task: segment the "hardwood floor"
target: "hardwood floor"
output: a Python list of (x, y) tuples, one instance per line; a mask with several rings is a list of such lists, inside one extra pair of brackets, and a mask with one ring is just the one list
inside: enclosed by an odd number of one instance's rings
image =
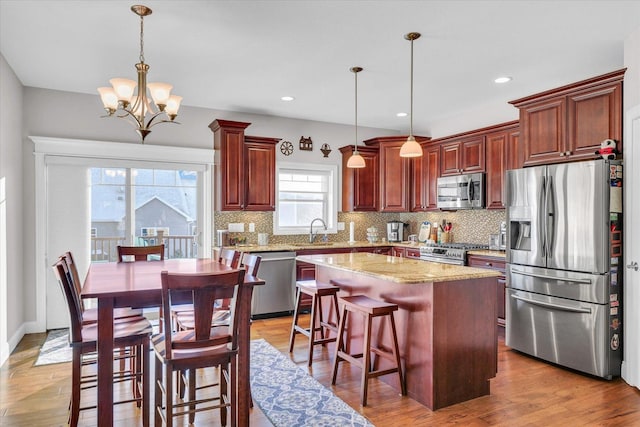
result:
[[(569, 425), (618, 426), (640, 426), (640, 390), (629, 386), (621, 379), (607, 381), (590, 377), (536, 360), (505, 347), (502, 336), (499, 341), (498, 375), (491, 382), (491, 394), (433, 412), (409, 398), (400, 396), (390, 387), (377, 379), (370, 381), (368, 407), (362, 408), (359, 404), (360, 371), (345, 364), (340, 368), (337, 385), (332, 388), (330, 382), (332, 353), (321, 347), (316, 348), (310, 374), (377, 426), (421, 426), (444, 425), (485, 426), (565, 426)], [(44, 426), (65, 425), (71, 377), (70, 363), (33, 367), (46, 334), (26, 335), (0, 371), (0, 426)], [(291, 316), (282, 318), (253, 321), (252, 338), (263, 338), (287, 355)], [(124, 404), (115, 409), (116, 425), (125, 426), (141, 425), (140, 413), (133, 404)], [(301, 368), (306, 369), (306, 339), (301, 336), (296, 339), (295, 352), (290, 356)], [(196, 426), (217, 425), (217, 414), (210, 411), (196, 415)], [(270, 426), (269, 422), (257, 407), (252, 410), (251, 426)], [(81, 412), (81, 426), (96, 425), (95, 410)], [(129, 393), (129, 388), (124, 386), (122, 393)], [(93, 391), (84, 394), (89, 399)]]

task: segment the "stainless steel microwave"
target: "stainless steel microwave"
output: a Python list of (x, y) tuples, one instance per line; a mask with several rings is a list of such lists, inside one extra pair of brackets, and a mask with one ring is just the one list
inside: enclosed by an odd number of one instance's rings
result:
[(437, 208), (444, 210), (473, 209), (480, 209), (484, 208), (485, 198), (485, 177), (484, 173), (473, 173), (460, 175), (441, 177), (437, 179)]

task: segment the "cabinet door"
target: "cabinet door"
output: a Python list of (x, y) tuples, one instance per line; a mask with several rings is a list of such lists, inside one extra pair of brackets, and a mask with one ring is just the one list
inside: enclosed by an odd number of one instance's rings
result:
[(461, 147), (461, 172), (465, 173), (478, 172), (485, 172), (485, 141), (484, 136), (478, 136), (472, 138), (463, 140)]
[(429, 148), (423, 153), (427, 160), (426, 183), (426, 199), (425, 204), (426, 210), (437, 210), (437, 180), (440, 175), (440, 147), (436, 145)]
[(505, 200), (504, 195), (504, 187), (506, 164), (506, 151), (510, 132), (504, 131), (490, 134), (486, 136), (486, 168), (487, 172), (486, 179), (486, 205), (487, 209), (503, 209)]
[(345, 146), (340, 149), (342, 156), (342, 211), (378, 211), (379, 207), (379, 154), (377, 148), (365, 147), (361, 147), (358, 151), (363, 158), (366, 166), (363, 168), (352, 169), (346, 167), (348, 160), (351, 156), (354, 150), (354, 146)]
[(296, 280), (300, 281), (303, 280), (315, 280), (315, 265), (313, 264), (300, 261), (296, 261)]
[(440, 149), (441, 165), (440, 171), (442, 176), (451, 175), (456, 175), (461, 173), (461, 142), (459, 141), (450, 143), (442, 144)]
[(622, 83), (601, 86), (573, 94), (568, 97), (568, 143), (567, 154), (573, 160), (592, 158), (597, 158), (595, 151), (599, 149), (601, 142), (606, 139), (613, 139), (619, 142), (622, 140)]
[(485, 172), (485, 145), (484, 136), (475, 136), (459, 141), (441, 144), (441, 176), (456, 175), (463, 173), (480, 172)]
[(420, 259), (420, 250), (417, 248), (405, 248), (405, 253), (407, 258), (414, 259)]
[(412, 169), (411, 192), (411, 212), (424, 211), (437, 209), (437, 179), (440, 175), (440, 149), (439, 145), (430, 144), (432, 145), (423, 145), (423, 156), (418, 158), (413, 159)]
[(521, 108), (520, 115), (522, 133), (525, 155), (525, 165), (538, 164), (544, 164), (550, 162), (555, 162), (564, 159), (566, 150), (566, 97), (560, 97), (532, 104)]
[(501, 272), (502, 276), (498, 277), (496, 290), (497, 300), (497, 321), (498, 325), (505, 326), (505, 285), (506, 281), (504, 276), (505, 272), (505, 259), (496, 257), (472, 255), (468, 255), (468, 265), (471, 267), (483, 268), (495, 270)]
[(385, 212), (407, 212), (409, 209), (409, 200), (408, 196), (409, 188), (409, 159), (400, 157), (400, 151), (403, 141), (391, 142), (380, 143), (380, 184), (381, 188), (380, 211)]
[(507, 170), (514, 169), (518, 169), (524, 167), (524, 150), (522, 149), (522, 145), (520, 141), (520, 131), (516, 130), (509, 133), (509, 138), (507, 142), (506, 150), (507, 164)]
[(244, 203), (244, 191), (245, 185), (244, 181), (245, 177), (244, 170), (243, 153), (244, 133), (244, 129), (233, 129), (224, 131), (221, 135), (220, 148), (221, 187), (220, 192), (220, 210), (227, 211), (242, 210)]
[(243, 210), (262, 211), (271, 211), (275, 210), (275, 145), (270, 143), (245, 142), (244, 146), (245, 180), (246, 185), (245, 200)]

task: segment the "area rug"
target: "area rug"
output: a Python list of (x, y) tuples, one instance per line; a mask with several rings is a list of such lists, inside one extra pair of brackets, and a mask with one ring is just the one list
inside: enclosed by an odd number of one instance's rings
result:
[(69, 344), (68, 329), (64, 328), (65, 329), (58, 329), (50, 330), (45, 341), (40, 350), (35, 366), (45, 365), (59, 363), (70, 362), (72, 359), (72, 350)]
[(317, 426), (374, 426), (366, 418), (354, 410), (320, 383), (263, 339), (251, 341), (251, 356), (250, 371), (251, 391), (254, 401), (276, 427)]

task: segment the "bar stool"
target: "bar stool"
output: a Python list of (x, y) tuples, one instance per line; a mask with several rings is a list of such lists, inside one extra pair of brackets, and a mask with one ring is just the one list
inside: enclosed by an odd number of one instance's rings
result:
[[(361, 405), (367, 406), (368, 379), (397, 372), (400, 383), (402, 395), (406, 395), (406, 385), (403, 376), (399, 353), (396, 330), (393, 312), (398, 310), (398, 305), (376, 300), (363, 295), (340, 297), (339, 301), (342, 306), (342, 311), (339, 324), (335, 358), (333, 362), (332, 385), (336, 384), (338, 365), (340, 361), (346, 361), (362, 368), (361, 395)], [(360, 313), (364, 318), (363, 352), (358, 354), (350, 354), (347, 350), (344, 340), (345, 325), (347, 321), (347, 314), (351, 313)], [(391, 327), (393, 343), (390, 353), (378, 347), (371, 347), (371, 331), (373, 317), (388, 316)], [(371, 356), (372, 352), (395, 363), (395, 367), (382, 370), (371, 370)]]
[[(297, 294), (290, 338), (289, 352), (293, 351), (296, 334), (301, 333), (309, 338), (309, 343), (308, 366), (312, 365), (313, 350), (315, 345), (324, 344), (336, 341), (336, 337), (329, 337), (330, 330), (337, 334), (338, 329), (337, 324), (323, 318), (322, 298), (327, 296), (331, 297), (336, 315), (339, 317), (337, 292), (341, 289), (336, 286), (328, 284), (318, 283), (314, 280), (296, 281)], [(311, 297), (311, 315), (309, 329), (298, 325), (300, 310), (303, 305), (302, 296), (303, 294)], [(320, 338), (316, 338), (319, 331)]]

